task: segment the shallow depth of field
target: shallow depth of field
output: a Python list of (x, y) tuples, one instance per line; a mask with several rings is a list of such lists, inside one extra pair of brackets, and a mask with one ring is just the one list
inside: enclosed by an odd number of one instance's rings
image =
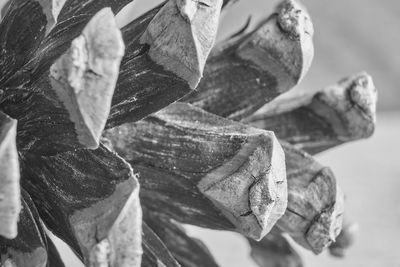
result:
[[(373, 76), (379, 95), (377, 131), (372, 139), (345, 145), (317, 157), (323, 163), (332, 168), (347, 197), (346, 207), (349, 218), (359, 223), (360, 229), (358, 240), (345, 259), (339, 260), (324, 254), (317, 257), (297, 247), (304, 257), (306, 267), (323, 267), (374, 267), (378, 266), (393, 267), (400, 266), (400, 256), (398, 242), (400, 238), (400, 164), (398, 152), (400, 148), (400, 58), (398, 50), (400, 39), (400, 2), (395, 0), (380, 1), (376, 0), (329, 1), (313, 0), (303, 0), (309, 11), (315, 27), (315, 58), (310, 71), (297, 90), (314, 90), (333, 83), (350, 73), (356, 73), (364, 69)], [(189, 227), (189, 233), (202, 239), (209, 247), (221, 266), (240, 267), (256, 267), (249, 257), (249, 248), (244, 239), (237, 234), (205, 230)], [(220, 40), (242, 26), (251, 13), (253, 24), (270, 13), (276, 1), (268, 0), (243, 0), (225, 16), (220, 28)], [(119, 18), (121, 25), (161, 1), (149, 0), (136, 0), (133, 5), (129, 6)], [(70, 266), (81, 266), (69, 250), (64, 249), (63, 257)]]

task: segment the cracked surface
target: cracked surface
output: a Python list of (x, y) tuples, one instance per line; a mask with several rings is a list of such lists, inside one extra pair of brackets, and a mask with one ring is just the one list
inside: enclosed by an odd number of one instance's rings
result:
[(370, 137), (374, 133), (376, 122), (376, 114), (377, 92), (371, 77), (365, 73), (360, 73), (346, 78), (333, 85), (327, 87), (315, 92), (310, 92), (306, 91), (301, 94), (297, 93), (284, 95), (267, 104), (253, 115), (245, 119), (244, 121), (255, 127), (274, 131), (278, 138), (284, 140), (309, 153), (314, 154), (342, 144), (348, 142)]
[(274, 134), (266, 131), (260, 130), (210, 114), (189, 104), (177, 103), (166, 108), (154, 115), (134, 124), (121, 126), (107, 132), (106, 137), (110, 138), (115, 150), (130, 161), (141, 174), (140, 181), (142, 186), (141, 195), (144, 206), (150, 210), (167, 214), (173, 218), (182, 222), (215, 229), (235, 230), (254, 239), (261, 239), (285, 211), (287, 198), (284, 154)]
[(285, 211), (287, 202), (286, 179), (286, 172), (284, 166), (284, 155), (277, 140), (271, 132), (270, 136), (266, 135), (251, 136), (238, 154), (223, 165), (205, 176), (200, 182), (198, 186), (201, 192), (215, 204), (231, 221), (238, 229), (238, 231), (254, 239), (259, 240), (268, 233), (278, 219), (282, 216)]
[(313, 159), (311, 155), (296, 149), (292, 146), (284, 142), (281, 142), (286, 155), (286, 161), (288, 188), (288, 207), (284, 215), (278, 222), (277, 226), (289, 234), (294, 240), (307, 249), (311, 250), (316, 254), (320, 253), (335, 240), (340, 231), (342, 226), (344, 205), (344, 194), (337, 186), (335, 176), (329, 168), (323, 166)]

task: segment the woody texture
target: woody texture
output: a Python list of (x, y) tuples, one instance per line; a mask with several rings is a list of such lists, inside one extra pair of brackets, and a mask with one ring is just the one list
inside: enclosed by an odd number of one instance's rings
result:
[(293, 246), (294, 242), (316, 254), (328, 250), (332, 256), (343, 257), (354, 240), (357, 225), (345, 218), (345, 191), (337, 182), (334, 171), (318, 162), (313, 155), (346, 143), (370, 137), (374, 133), (377, 93), (371, 77), (364, 72), (347, 76), (334, 84), (318, 90), (311, 88), (300, 93), (291, 92), (304, 78), (313, 60), (313, 24), (305, 8), (296, 0), (284, 0), (254, 28), (247, 27), (221, 42), (215, 43), (220, 19), (237, 1), (223, 0), (167, 0), (119, 29), (115, 17), (131, 0), (1, 0), (0, 54), (0, 267), (61, 267), (65, 266), (49, 232), (63, 240), (87, 267), (218, 267), (218, 263), (204, 244), (186, 233), (183, 224), (239, 233), (247, 239), (254, 262), (261, 267), (303, 267), (301, 257)]

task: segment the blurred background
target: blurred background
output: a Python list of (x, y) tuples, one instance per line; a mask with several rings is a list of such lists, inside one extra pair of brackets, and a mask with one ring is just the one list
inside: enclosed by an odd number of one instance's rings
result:
[[(377, 133), (371, 139), (345, 145), (317, 157), (320, 161), (333, 169), (343, 190), (347, 196), (347, 215), (361, 226), (358, 240), (345, 259), (339, 260), (324, 254), (318, 257), (298, 247), (299, 252), (303, 255), (306, 267), (375, 267), (379, 266), (392, 267), (400, 267), (399, 242), (400, 238), (400, 157), (397, 152), (400, 147), (400, 87), (399, 79), (400, 73), (400, 0), (339, 0), (335, 1), (317, 0), (302, 0), (303, 4), (308, 8), (315, 27), (315, 53), (314, 62), (309, 73), (297, 90), (315, 90), (336, 82), (345, 76), (365, 70), (372, 75), (379, 94)], [(249, 257), (249, 247), (243, 238), (234, 233), (210, 231), (188, 226), (189, 233), (200, 238), (207, 244), (222, 267), (257, 267)], [(218, 39), (222, 40), (244, 25), (248, 17), (252, 16), (252, 26), (270, 14), (278, 1), (266, 0), (241, 0), (224, 15), (221, 25)], [(118, 19), (121, 26), (162, 1), (154, 0), (137, 0), (118, 15)], [(81, 266), (71, 253), (65, 248), (64, 257), (71, 267)]]
[[(400, 1), (396, 0), (338, 0), (334, 1), (320, 0), (301, 0), (310, 13), (315, 29), (314, 41), (315, 53), (313, 64), (308, 74), (299, 87), (306, 90), (315, 90), (336, 82), (347, 75), (365, 70), (374, 77), (375, 84), (378, 88), (380, 95), (378, 107), (380, 111), (391, 111), (400, 109), (400, 90), (398, 81), (400, 74), (400, 16)], [(226, 38), (246, 24), (248, 17), (252, 17), (251, 27), (273, 12), (274, 8), (279, 1), (273, 0), (241, 0), (224, 13), (220, 26), (218, 41)], [(117, 17), (121, 26), (163, 1), (157, 0), (135, 0), (133, 4), (124, 9)]]

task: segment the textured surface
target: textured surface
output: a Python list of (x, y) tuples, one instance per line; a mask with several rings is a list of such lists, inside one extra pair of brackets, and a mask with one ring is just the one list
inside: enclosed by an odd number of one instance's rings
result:
[(173, 267), (180, 267), (180, 264), (176, 260), (160, 238), (153, 230), (153, 229), (145, 223), (143, 225), (143, 252), (144, 250), (142, 261), (142, 267), (153, 267), (155, 266), (160, 267), (164, 266)]
[[(38, 213), (29, 195), (24, 190), (21, 195), (22, 210), (18, 225), (18, 236), (14, 239), (5, 239), (0, 236), (0, 266), (11, 267), (17, 267), (21, 266), (32, 267), (47, 267), (48, 259), (53, 263), (61, 261), (60, 260), (58, 252), (53, 250), (53, 245), (51, 241), (46, 241), (48, 240)], [(63, 267), (61, 264), (57, 266)], [(51, 250), (47, 251), (48, 247)]]
[(316, 92), (308, 91), (301, 94), (286, 94), (265, 105), (253, 115), (243, 120), (249, 124), (255, 127), (274, 131), (278, 138), (284, 140), (309, 153), (314, 154), (339, 145), (343, 143), (370, 137), (375, 130), (376, 118), (377, 90), (374, 85), (371, 77), (365, 73), (360, 73), (343, 79), (336, 84), (327, 87)]
[[(137, 121), (177, 100), (194, 89), (202, 75), (205, 61), (215, 38), (219, 14), (218, 8), (222, 3), (218, 1), (211, 5), (202, 6), (202, 4), (191, 0), (184, 2), (174, 0), (163, 6), (156, 7), (125, 26), (122, 30), (126, 46), (126, 54), (122, 62), (120, 74), (107, 127), (112, 127), (126, 122)], [(180, 12), (177, 3), (184, 10), (188, 5), (195, 9), (189, 12), (195, 12), (194, 17), (190, 20), (185, 17), (185, 12)], [(176, 51), (170, 49), (171, 43), (176, 38)], [(178, 34), (176, 27), (182, 29), (182, 33)], [(165, 15), (171, 15), (173, 19), (166, 19)]]
[[(68, 243), (86, 262), (90, 259), (89, 255), (93, 247), (99, 242), (107, 238), (112, 245), (124, 242), (125, 238), (129, 238), (132, 231), (141, 231), (135, 217), (130, 215), (123, 210), (132, 202), (132, 195), (136, 194), (136, 202), (138, 184), (130, 166), (126, 162), (101, 145), (99, 149), (91, 151), (85, 150), (63, 153), (50, 157), (39, 157), (32, 155), (26, 155), (22, 161), (23, 168), (22, 185), (31, 193), (42, 219), (53, 232)], [(113, 240), (115, 231), (124, 230), (118, 226), (126, 214), (130, 230), (124, 233), (124, 238), (119, 240)], [(137, 219), (140, 219), (140, 209), (135, 205), (131, 205), (131, 212), (137, 211)], [(129, 249), (129, 246), (123, 246), (122, 249)], [(117, 249), (117, 253), (125, 253)], [(60, 182), (66, 180), (70, 183)], [(120, 248), (117, 244), (115, 249)]]
[[(141, 207), (139, 199), (139, 184), (135, 177), (134, 181), (130, 181), (135, 187), (126, 201), (118, 216), (115, 220), (112, 215), (110, 217), (106, 211), (104, 221), (114, 221), (111, 227), (108, 231), (107, 236), (101, 240), (101, 233), (96, 231), (96, 240), (98, 243), (91, 249), (90, 256), (90, 267), (101, 267), (105, 266), (110, 267), (126, 267), (141, 266), (141, 257), (143, 252), (142, 247), (142, 235), (141, 231), (142, 227), (142, 216)], [(116, 208), (113, 205), (111, 209)]]
[[(232, 204), (227, 201), (226, 200), (230, 198), (224, 199), (224, 198), (223, 194), (222, 196), (217, 193), (221, 192), (225, 192), (225, 190), (219, 190), (219, 192), (218, 192), (213, 195), (214, 199), (214, 201), (219, 201), (218, 205), (222, 203), (226, 205), (227, 203), (229, 204), (227, 205)], [(95, 233), (96, 231), (95, 238), (97, 243), (100, 247), (99, 248), (100, 251), (106, 251), (107, 256), (108, 255), (107, 248), (107, 242), (101, 241), (97, 239), (101, 239), (97, 236), (97, 228), (96, 226)], [(329, 219), (329, 216), (332, 215), (328, 212), (321, 214), (324, 216), (318, 216), (320, 217), (315, 220), (316, 223), (321, 223), (326, 220), (324, 219)], [(260, 192), (262, 197), (267, 196), (269, 202), (271, 195), (269, 191), (264, 193), (261, 189), (259, 193), (257, 188), (256, 190), (257, 192), (255, 193), (259, 194)], [(314, 230), (314, 228), (318, 231), (319, 231), (318, 227), (320, 226), (314, 224), (307, 230), (310, 231)], [(292, 32), (292, 31), (291, 27), (286, 27), (290, 25), (281, 25), (282, 27), (289, 31)], [(23, 159), (30, 157), (32, 156), (28, 154), (26, 155), (22, 155)], [(250, 201), (250, 205), (252, 209), (252, 212), (254, 212), (253, 205), (252, 201)], [(249, 149), (253, 149), (253, 146), (251, 145), (250, 144)], [(256, 158), (257, 157), (260, 156), (256, 153), (254, 153)], [(248, 170), (246, 165), (246, 168), (243, 169), (246, 171), (250, 171)], [(229, 170), (231, 169), (229, 168), (221, 168), (224, 170), (228, 169)], [(220, 184), (225, 184), (226, 181), (222, 181), (224, 182)], [(243, 217), (247, 216), (247, 213), (242, 215), (245, 216)], [(224, 186), (220, 188), (223, 189), (224, 189), (225, 186)], [(250, 194), (250, 198), (252, 194), (252, 192), (251, 191)], [(231, 185), (228, 181), (228, 185), (231, 186)], [(263, 157), (259, 157), (262, 159), (263, 161)], [(269, 184), (269, 180), (267, 184), (268, 186)], [(212, 189), (214, 189), (214, 186), (212, 186)], [(323, 231), (324, 231), (324, 229), (320, 229)], [(258, 194), (257, 197), (260, 197)], [(326, 215), (328, 216), (325, 217), (325, 214)], [(256, 216), (257, 218), (258, 220), (258, 216)], [(257, 144), (254, 145), (257, 146)], [(250, 164), (249, 164), (250, 166), (252, 165)], [(220, 169), (216, 170), (219, 171), (219, 170)], [(208, 189), (208, 188), (209, 187), (205, 188)], [(331, 239), (331, 237), (328, 238)], [(86, 241), (85, 239), (84, 243)], [(226, 166), (221, 166), (224, 167)], [(228, 207), (231, 208), (233, 207)], [(78, 217), (80, 216), (75, 216)], [(118, 220), (117, 218), (117, 220), (116, 223)]]
[[(0, 53), (0, 83), (2, 86), (7, 85), (15, 85), (24, 82), (25, 78), (20, 77), (13, 79), (12, 77), (30, 58), (35, 52), (35, 51), (44, 37), (45, 33), (47, 20), (41, 5), (37, 0), (15, 0), (9, 7), (2, 18), (2, 22), (0, 28), (0, 44), (1, 48)], [(15, 32), (19, 32), (19, 34), (14, 34)], [(20, 75), (25, 76), (21, 72)]]
[(35, 80), (41, 77), (48, 70), (55, 60), (67, 51), (71, 44), (72, 40), (79, 36), (88, 22), (97, 12), (106, 7), (110, 7), (115, 14), (127, 4), (134, 0), (99, 0), (95, 1), (89, 0), (66, 0), (64, 5), (58, 16), (57, 22), (51, 31), (44, 39), (36, 51), (35, 51), (33, 59), (23, 68), (22, 72), (34, 70), (29, 76), (30, 79)]
[[(365, 70), (373, 76), (380, 93), (378, 110), (399, 110), (400, 89), (398, 91), (398, 71), (400, 67), (400, 57), (392, 56), (397, 54), (400, 35), (398, 31), (400, 6), (400, 2), (396, 0), (387, 0), (383, 1), (377, 0), (354, 0), (350, 1), (342, 0), (335, 1), (303, 0), (304, 4), (309, 12), (315, 27), (314, 43), (315, 51), (315, 57), (309, 73), (300, 85), (298, 90), (317, 90), (326, 86), (349, 74)], [(259, 21), (269, 15), (278, 1), (253, 0), (247, 1), (239, 1), (225, 13), (221, 22), (219, 32), (219, 40), (226, 38), (243, 26), (250, 15), (252, 15), (252, 26), (256, 25)], [(138, 14), (162, 1), (157, 0), (138, 0), (124, 14)], [(128, 18), (120, 18), (121, 23)], [(381, 40), (390, 40), (385, 43)], [(330, 40), (334, 38), (334, 43)]]
[(215, 40), (218, 26), (222, 0), (173, 0), (167, 2), (165, 5), (150, 23), (145, 33), (141, 38), (141, 43), (145, 43), (150, 45), (149, 56), (156, 62), (185, 80), (186, 80), (192, 89), (196, 88), (202, 76), (204, 66)]
[[(350, 1), (342, 0), (337, 1), (303, 0), (304, 4), (309, 12), (315, 27), (314, 43), (315, 51), (315, 57), (309, 73), (298, 88), (302, 90), (319, 89), (349, 74), (365, 70), (373, 76), (378, 88), (381, 92), (378, 106), (378, 110), (399, 110), (400, 91), (398, 89), (398, 71), (400, 67), (400, 57), (393, 57), (397, 52), (400, 35), (397, 30), (400, 23), (398, 15), (400, 4), (398, 0), (388, 0), (383, 2), (378, 0), (354, 0)], [(222, 23), (220, 28), (221, 38), (235, 31), (234, 24), (237, 29), (244, 25), (249, 15), (253, 16), (252, 25), (254, 25), (268, 14), (278, 1), (251, 0), (252, 5), (248, 5), (247, 1), (240, 1), (232, 7)], [(381, 40), (391, 40), (385, 43)]]
[[(61, 151), (71, 150), (84, 147), (94, 148), (98, 146), (99, 138), (104, 127), (109, 113), (111, 101), (118, 73), (119, 65), (123, 52), (124, 46), (121, 39), (121, 34), (116, 27), (113, 12), (109, 9), (103, 9), (95, 16), (84, 29), (82, 35), (76, 38), (66, 54), (54, 64), (52, 68), (36, 79), (22, 87), (6, 87), (0, 106), (6, 113), (19, 121), (18, 135), (18, 147), (20, 151), (30, 150), (40, 154), (54, 154)], [(28, 81), (23, 81), (24, 73), (15, 73), (17, 81), (21, 83)], [(31, 78), (35, 75), (31, 73), (27, 76)], [(98, 35), (99, 31), (105, 34)]]
[[(254, 31), (234, 37), (217, 46), (207, 62), (203, 78), (199, 85), (198, 90), (183, 99), (214, 114), (233, 119), (238, 120), (251, 114), (267, 102), (290, 89), (300, 81), (309, 68), (313, 57), (312, 32), (312, 25), (306, 11), (291, 1), (286, 1), (284, 5), (280, 6), (269, 18), (258, 25)], [(287, 24), (289, 20), (292, 24), (293, 32), (283, 28), (281, 24)]]
[(120, 64), (125, 48), (121, 34), (115, 23), (114, 15), (110, 8), (104, 8), (95, 15), (85, 27), (81, 35), (73, 40), (70, 49), (51, 66), (50, 71), (50, 78), (51, 84), (57, 95), (70, 115), (70, 119), (74, 124), (79, 142), (85, 147), (93, 149), (98, 147), (101, 134), (105, 126), (111, 106), (111, 102), (119, 73)]
[(173, 73), (164, 69), (164, 67), (153, 61), (148, 54), (150, 47), (149, 45), (140, 43), (140, 39), (150, 22), (160, 9), (162, 7), (156, 7), (138, 18), (122, 28), (123, 37), (126, 47), (126, 53), (121, 64), (120, 73), (112, 103), (112, 108), (107, 127), (111, 127), (119, 125), (126, 122), (137, 121), (175, 101), (180, 98), (191, 90), (187, 82)]
[(333, 241), (340, 232), (342, 226), (344, 206), (344, 194), (339, 188), (334, 175), (330, 169), (322, 165), (309, 155), (296, 149), (287, 143), (281, 142), (285, 152), (288, 184), (288, 206), (284, 215), (278, 222), (277, 226), (286, 232), (301, 245), (317, 254), (321, 253)]
[[(318, 157), (319, 161), (325, 164), (329, 164), (335, 171), (338, 180), (345, 190), (347, 196), (346, 203), (346, 213), (351, 219), (359, 223), (360, 229), (356, 243), (348, 252), (345, 259), (339, 259), (333, 258), (327, 253), (316, 256), (294, 244), (303, 257), (305, 266), (314, 267), (375, 267), (379, 266), (398, 267), (400, 263), (400, 257), (397, 244), (400, 237), (400, 210), (397, 204), (400, 200), (399, 190), (400, 186), (400, 167), (393, 147), (400, 147), (400, 142), (398, 138), (400, 134), (400, 113), (382, 114), (378, 117), (378, 127), (376, 133), (370, 140), (358, 142), (348, 146), (340, 147)], [(214, 254), (218, 262), (223, 266), (240, 267), (244, 266), (253, 267), (257, 266), (248, 257), (250, 251), (244, 239), (234, 234), (190, 228), (189, 233), (203, 239)], [(385, 162), (381, 160), (383, 154), (390, 155)], [(382, 206), (389, 207), (383, 210)], [(370, 214), (372, 209), (375, 214)]]
[(20, 179), (18, 153), (16, 143), (17, 121), (12, 119), (0, 111), (0, 191), (0, 236), (12, 239), (17, 236), (17, 223), (21, 209), (20, 196)]
[(156, 210), (163, 206), (161, 211), (173, 216), (176, 220), (212, 228), (231, 229), (229, 221), (234, 225), (237, 231), (256, 239), (263, 237), (285, 210), (287, 193), (285, 179), (284, 154), (273, 133), (253, 128), (221, 118), (184, 103), (177, 103), (140, 122), (120, 126), (107, 132), (105, 137), (110, 138), (114, 149), (129, 161), (141, 174), (142, 192), (143, 204), (151, 209)]

